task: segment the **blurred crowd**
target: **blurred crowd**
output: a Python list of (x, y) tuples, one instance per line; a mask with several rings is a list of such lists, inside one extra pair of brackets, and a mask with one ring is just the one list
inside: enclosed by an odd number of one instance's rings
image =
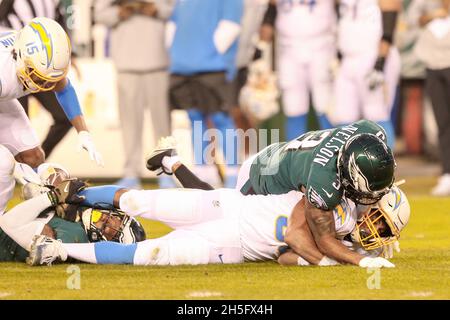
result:
[[(424, 110), (428, 100), (431, 105), (437, 126), (439, 153), (442, 165), (442, 175), (432, 193), (439, 196), (450, 195), (450, 81), (450, 0), (158, 0), (94, 0), (92, 4), (93, 18), (91, 24), (105, 26), (108, 30), (107, 38), (108, 52), (117, 70), (117, 89), (125, 160), (122, 179), (117, 183), (126, 187), (140, 187), (141, 161), (145, 113), (149, 108), (154, 137), (163, 137), (171, 134), (170, 111), (176, 109), (185, 110), (192, 124), (192, 139), (196, 173), (203, 179), (208, 180), (219, 172), (225, 187), (235, 186), (238, 167), (249, 148), (242, 147), (229, 130), (259, 128), (275, 115), (282, 114), (284, 121), (278, 124), (283, 134), (280, 140), (291, 140), (310, 130), (345, 125), (360, 119), (372, 120), (384, 128), (389, 146), (397, 149), (399, 140), (403, 142), (406, 154), (423, 154), (426, 148)], [(20, 29), (33, 16), (48, 16), (66, 25), (69, 1), (37, 0), (0, 0), (0, 28)], [(52, 112), (62, 108), (49, 108), (55, 121), (43, 145), (47, 156), (71, 127), (62, 115)], [(59, 103), (43, 93), (38, 99), (44, 106)], [(160, 179), (160, 187), (169, 187), (174, 183), (167, 177)], [(215, 129), (217, 134), (210, 140), (211, 129)], [(214, 152), (209, 152), (214, 141)], [(25, 108), (28, 101), (21, 101)]]

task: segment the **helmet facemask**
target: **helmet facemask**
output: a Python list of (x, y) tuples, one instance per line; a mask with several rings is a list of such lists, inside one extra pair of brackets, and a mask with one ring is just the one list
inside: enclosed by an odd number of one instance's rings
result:
[(82, 211), (82, 221), (88, 237), (91, 242), (106, 241), (110, 241), (122, 243), (132, 243), (145, 240), (146, 236), (144, 230), (137, 220), (117, 210), (101, 209), (94, 209), (90, 208)]
[(61, 76), (54, 78), (45, 76), (39, 73), (34, 67), (30, 61), (23, 63), (23, 67), (17, 69), (17, 75), (21, 83), (22, 83), (26, 90), (32, 93), (42, 92), (49, 91), (53, 90), (58, 82), (63, 79), (66, 75), (66, 73)]
[(399, 233), (396, 229), (389, 216), (380, 208), (376, 207), (372, 207), (358, 222), (355, 229), (352, 233), (352, 240), (360, 243), (364, 250), (373, 250), (390, 244), (396, 241), (399, 237)]

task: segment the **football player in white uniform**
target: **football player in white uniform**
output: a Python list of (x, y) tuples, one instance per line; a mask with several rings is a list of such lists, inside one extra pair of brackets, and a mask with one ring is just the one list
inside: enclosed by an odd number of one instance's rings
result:
[(100, 165), (103, 163), (101, 155), (97, 150), (86, 125), (75, 90), (66, 76), (70, 65), (71, 55), (71, 48), (70, 41), (65, 31), (55, 20), (40, 17), (31, 20), (26, 26), (17, 32), (13, 31), (0, 36), (0, 143), (10, 150), (17, 161), (28, 164), (35, 168), (44, 161), (44, 155), (40, 146), (37, 136), (17, 99), (31, 93), (46, 91), (54, 91), (69, 120), (78, 132), (79, 142), (79, 147), (88, 151), (90, 158)]
[(360, 119), (366, 119), (376, 122), (385, 129), (389, 147), (393, 147), (395, 136), (394, 129), (390, 118), (390, 114), (394, 101), (396, 88), (400, 74), (400, 58), (398, 50), (392, 46), (398, 12), (401, 7), (400, 0), (339, 0), (338, 48), (343, 57), (337, 74), (335, 84), (335, 104), (332, 116), (332, 122), (336, 125), (344, 125)]
[[(118, 189), (114, 195), (113, 204), (128, 214), (163, 222), (176, 230), (160, 238), (146, 240), (135, 244), (127, 245), (108, 242), (101, 242), (94, 244), (74, 244), (69, 245), (41, 236), (35, 238), (28, 261), (32, 265), (50, 263), (56, 259), (64, 260), (68, 256), (84, 262), (103, 264), (166, 265), (224, 263), (241, 263), (247, 261), (262, 261), (275, 260), (280, 257), (280, 249), (286, 246), (284, 239), (286, 230), (291, 227), (288, 220), (295, 211), (301, 211), (304, 217), (304, 201), (303, 194), (295, 191), (281, 195), (256, 195), (244, 196), (234, 189), (200, 190), (132, 190)], [(379, 249), (397, 239), (401, 230), (408, 221), (410, 210), (406, 196), (396, 187), (372, 208), (365, 208), (359, 217), (358, 208), (350, 201), (344, 198), (334, 212), (334, 219), (337, 237), (342, 240), (346, 239), (358, 243), (363, 249), (372, 250)], [(305, 219), (294, 227), (302, 229), (302, 252), (296, 252), (298, 264), (307, 264), (330, 265), (338, 263), (322, 255), (316, 246)], [(359, 252), (360, 256), (359, 267), (395, 267), (385, 258), (367, 256), (366, 252)], [(90, 195), (85, 193), (89, 202)]]
[(309, 98), (311, 93), (313, 105), (317, 114), (321, 129), (332, 128), (326, 115), (331, 103), (332, 93), (332, 79), (330, 71), (331, 63), (336, 55), (335, 35), (336, 23), (336, 16), (334, 0), (273, 0), (272, 5), (276, 4), (276, 11), (275, 28), (277, 39), (277, 59), (280, 87), (282, 91), (283, 109), (286, 116), (286, 141), (292, 140), (307, 131), (307, 116), (310, 104)]

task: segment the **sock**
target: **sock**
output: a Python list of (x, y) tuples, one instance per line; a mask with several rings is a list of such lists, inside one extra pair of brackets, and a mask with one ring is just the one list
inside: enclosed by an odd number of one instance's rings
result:
[(98, 263), (95, 254), (95, 243), (62, 243), (63, 248), (66, 250), (68, 256), (77, 260), (89, 263), (96, 264)]
[(318, 116), (318, 119), (320, 127), (321, 130), (333, 128), (333, 126), (330, 122), (328, 118), (325, 114), (324, 114)]
[(387, 145), (393, 150), (395, 143), (395, 132), (394, 127), (391, 121), (390, 120), (386, 121), (380, 121), (376, 123), (379, 125), (385, 130), (387, 142)]
[(175, 171), (175, 175), (180, 182), (184, 188), (189, 188), (207, 190), (213, 190), (214, 188), (209, 184), (208, 183), (201, 180), (191, 171), (186, 167), (186, 166), (182, 165)]
[(133, 264), (134, 257), (137, 247), (137, 243), (131, 244), (124, 244), (113, 242), (105, 241), (95, 243), (95, 256), (98, 264)]
[(294, 139), (306, 132), (307, 120), (307, 116), (306, 114), (304, 115), (297, 116), (291, 117), (286, 117), (286, 122), (285, 126), (286, 134), (286, 141), (289, 141)]
[(167, 169), (169, 173), (172, 173), (172, 169), (173, 165), (180, 161), (180, 157), (178, 156), (174, 156), (168, 157), (170, 156), (164, 156), (162, 160), (162, 165)]
[(118, 190), (123, 189), (123, 187), (112, 185), (106, 185), (108, 186), (91, 187), (81, 191), (79, 194), (86, 197), (82, 204), (88, 206), (92, 206), (102, 204), (107, 204), (112, 206), (113, 204), (115, 194)]

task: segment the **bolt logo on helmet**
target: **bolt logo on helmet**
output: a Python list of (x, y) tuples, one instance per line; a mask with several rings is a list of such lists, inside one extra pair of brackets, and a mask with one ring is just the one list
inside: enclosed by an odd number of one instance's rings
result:
[(386, 194), (392, 186), (394, 181), (394, 172), (396, 165), (392, 152), (388, 146), (379, 138), (374, 134), (363, 133), (355, 136), (350, 139), (341, 150), (338, 159), (338, 170), (343, 188), (347, 197), (360, 204), (374, 204)]
[[(355, 241), (359, 241), (362, 247), (366, 250), (373, 250), (392, 243), (400, 237), (400, 233), (408, 223), (410, 218), (410, 204), (405, 194), (397, 186), (393, 186), (390, 192), (383, 196), (380, 201), (373, 205), (369, 212), (360, 219), (352, 235), (352, 239)], [(376, 226), (378, 221), (382, 220), (384, 222), (387, 228), (381, 232), (379, 230)], [(362, 226), (364, 226), (367, 231), (364, 231)]]
[(15, 56), (17, 64), (16, 68), (18, 77), (21, 82), (28, 91), (33, 92), (48, 91), (54, 89), (57, 83), (65, 77), (69, 69), (71, 54), (71, 47), (69, 38), (63, 28), (55, 21), (51, 19), (42, 17), (33, 19), (27, 25), (18, 32), (14, 45)]

